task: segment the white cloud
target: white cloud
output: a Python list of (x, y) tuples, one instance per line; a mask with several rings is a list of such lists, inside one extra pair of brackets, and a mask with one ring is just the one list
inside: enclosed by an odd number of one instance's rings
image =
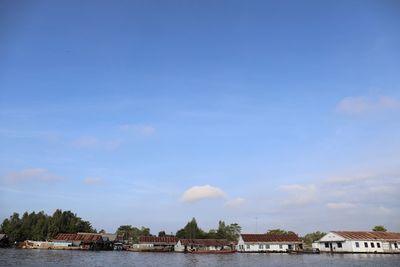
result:
[(101, 140), (101, 139), (91, 136), (84, 136), (79, 138), (73, 142), (76, 146), (80, 148), (101, 149), (113, 150), (117, 148), (122, 144), (122, 140), (118, 139)]
[(59, 181), (65, 179), (61, 176), (60, 176), (49, 173), (47, 169), (41, 168), (29, 168), (31, 169), (26, 169), (9, 173), (4, 176), (4, 180), (14, 182), (26, 182), (30, 181), (35, 182), (52, 182)]
[(356, 97), (346, 97), (341, 100), (336, 107), (337, 111), (344, 113), (356, 114), (368, 112), (377, 112), (391, 110), (400, 110), (400, 99), (394, 98), (396, 97), (383, 96), (374, 99), (362, 96)]
[(146, 125), (136, 124), (124, 124), (126, 125), (121, 125), (119, 128), (121, 131), (130, 132), (141, 135), (146, 137), (151, 136), (155, 134), (156, 130), (154, 127)]
[(342, 202), (337, 202), (333, 203), (327, 203), (326, 206), (327, 208), (332, 209), (347, 209), (356, 207), (356, 205), (352, 203)]
[(292, 185), (284, 185), (280, 187), (280, 189), (288, 194), (285, 201), (282, 203), (286, 206), (304, 206), (310, 204), (316, 200), (317, 198), (317, 190), (316, 186), (312, 184), (306, 185), (294, 184), (290, 184)]
[(202, 186), (193, 186), (183, 193), (182, 200), (185, 202), (193, 202), (206, 199), (224, 198), (226, 195), (220, 188), (211, 186), (209, 185), (206, 185)]
[(83, 179), (83, 183), (87, 185), (97, 185), (101, 183), (102, 181), (102, 179), (101, 178), (93, 177), (87, 177)]
[(328, 184), (345, 185), (368, 180), (373, 179), (376, 177), (376, 174), (371, 172), (372, 173), (365, 173), (355, 174), (336, 176), (332, 177), (327, 179), (326, 181)]
[(245, 199), (239, 197), (234, 199), (228, 200), (225, 204), (225, 206), (231, 208), (238, 208), (242, 206), (245, 202)]

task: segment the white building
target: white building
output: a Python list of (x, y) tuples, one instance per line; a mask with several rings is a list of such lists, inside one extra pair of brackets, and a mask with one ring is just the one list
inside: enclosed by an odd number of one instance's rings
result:
[(372, 232), (350, 231), (331, 231), (319, 240), (313, 243), (313, 249), (317, 249), (322, 252), (349, 253), (400, 253), (400, 233), (388, 232)]
[(303, 246), (302, 241), (296, 234), (242, 234), (239, 238), (237, 246), (237, 251), (240, 252), (284, 252), (296, 250), (302, 250)]

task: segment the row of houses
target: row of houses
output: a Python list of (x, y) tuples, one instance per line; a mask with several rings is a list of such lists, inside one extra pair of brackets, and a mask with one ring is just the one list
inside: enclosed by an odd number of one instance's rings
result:
[(144, 236), (139, 238), (139, 244), (132, 245), (133, 251), (169, 251), (182, 252), (205, 251), (227, 251), (250, 252), (276, 252), (299, 251), (303, 250), (303, 244), (301, 239), (295, 234), (241, 234), (238, 241), (233, 242), (223, 239), (179, 239), (175, 237), (166, 237)]
[[(224, 239), (182, 239), (172, 236), (159, 237), (151, 236), (141, 236), (138, 243), (130, 246), (127, 250), (138, 251), (168, 252), (172, 251), (179, 252), (192, 252), (203, 251), (214, 252), (234, 251), (246, 253), (279, 252), (303, 252), (303, 241), (295, 234), (241, 234), (237, 241), (232, 242)], [(396, 232), (343, 231), (333, 231), (328, 233), (319, 240), (313, 242), (312, 247), (314, 252), (347, 253), (400, 253), (400, 233)], [(47, 241), (32, 241), (28, 240), (24, 242), (22, 247), (28, 248), (45, 249), (113, 250), (119, 250), (126, 249), (126, 245), (124, 245), (122, 236), (115, 234), (102, 234), (86, 233), (66, 234), (60, 233), (53, 240)], [(0, 240), (2, 245), (8, 244), (7, 237), (2, 233)]]
[[(238, 252), (249, 253), (278, 252), (304, 252), (304, 246), (303, 241), (295, 234), (241, 234), (236, 242), (231, 242), (221, 239), (178, 239), (175, 237), (158, 237), (150, 236), (140, 237), (139, 244), (136, 244), (138, 251), (164, 251), (187, 252), (199, 250), (215, 251), (224, 250), (234, 250)], [(347, 253), (400, 253), (400, 233), (392, 232), (345, 231), (333, 231), (328, 233), (319, 240), (315, 241), (312, 246), (314, 252)]]

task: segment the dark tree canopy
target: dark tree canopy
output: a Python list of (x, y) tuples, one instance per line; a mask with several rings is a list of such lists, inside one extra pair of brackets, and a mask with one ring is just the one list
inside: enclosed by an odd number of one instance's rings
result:
[(189, 222), (187, 223), (185, 227), (179, 230), (176, 234), (177, 238), (198, 239), (226, 239), (230, 241), (237, 240), (239, 236), (241, 231), (241, 227), (236, 223), (231, 224), (227, 226), (224, 221), (219, 221), (217, 229), (211, 229), (208, 233), (204, 231), (198, 226), (195, 217)]
[(267, 234), (281, 234), (279, 235), (286, 234), (296, 234), (292, 231), (290, 231), (279, 229), (271, 229), (267, 231)]
[(175, 235), (179, 238), (192, 239), (200, 238), (204, 238), (205, 234), (205, 232), (201, 229), (198, 227), (197, 222), (195, 218), (192, 218), (192, 220), (186, 224), (186, 226), (182, 229), (178, 230), (177, 234)]
[(313, 242), (318, 240), (322, 238), (322, 237), (326, 235), (326, 233), (318, 231), (315, 232), (306, 234), (303, 238), (303, 240), (305, 244), (307, 247), (311, 247)]
[(142, 236), (151, 236), (150, 229), (142, 226), (140, 229), (136, 227), (134, 227), (130, 225), (121, 225), (117, 230), (117, 234), (122, 235), (125, 241), (126, 241), (129, 243), (136, 243), (139, 241), (139, 237)]
[(64, 211), (57, 209), (51, 217), (42, 211), (38, 213), (33, 212), (31, 213), (25, 212), (20, 219), (19, 213), (15, 213), (8, 218), (4, 220), (0, 227), (0, 231), (5, 233), (12, 242), (17, 241), (21, 241), (29, 239), (32, 240), (45, 240), (53, 238), (59, 233), (93, 232), (95, 232), (90, 223), (90, 222), (83, 220), (75, 214), (70, 211)]
[(376, 231), (385, 232), (388, 230), (382, 225), (376, 225), (378, 226), (373, 226), (375, 227), (371, 230)]

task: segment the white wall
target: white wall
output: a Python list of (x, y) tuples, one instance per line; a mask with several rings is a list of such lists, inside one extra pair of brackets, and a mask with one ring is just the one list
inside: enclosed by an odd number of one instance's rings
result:
[[(236, 250), (240, 252), (270, 252), (274, 251), (285, 252), (289, 249), (289, 243), (264, 243), (259, 242), (255, 243), (247, 243), (243, 241), (242, 237), (240, 237), (238, 243), (236, 247)], [(297, 248), (295, 244), (290, 244), (293, 245), (291, 249), (295, 249)], [(259, 246), (261, 245), (262, 247)]]

